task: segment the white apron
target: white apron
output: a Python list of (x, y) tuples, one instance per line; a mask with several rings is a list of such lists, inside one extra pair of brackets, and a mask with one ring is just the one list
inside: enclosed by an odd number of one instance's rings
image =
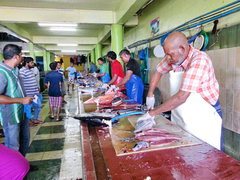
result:
[[(199, 93), (191, 93), (184, 104), (181, 105), (172, 111), (171, 118), (172, 122), (178, 125), (198, 138), (206, 142), (211, 145), (220, 150), (221, 141), (221, 137), (222, 119), (217, 112), (214, 107), (204, 100)], [(179, 91), (182, 81), (182, 77), (184, 72), (176, 72), (170, 71), (170, 88), (171, 96), (175, 94)]]

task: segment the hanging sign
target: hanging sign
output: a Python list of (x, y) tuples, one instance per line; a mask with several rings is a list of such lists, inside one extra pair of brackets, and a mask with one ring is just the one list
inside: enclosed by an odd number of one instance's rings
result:
[(151, 21), (150, 26), (151, 34), (153, 34), (153, 35), (157, 33), (158, 31), (159, 33), (159, 17)]

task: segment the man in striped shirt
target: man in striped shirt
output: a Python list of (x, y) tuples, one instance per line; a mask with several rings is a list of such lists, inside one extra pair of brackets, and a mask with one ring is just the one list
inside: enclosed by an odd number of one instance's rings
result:
[[(41, 96), (39, 92), (39, 88), (34, 74), (32, 70), (30, 69), (34, 68), (34, 62), (33, 58), (29, 57), (24, 57), (23, 67), (20, 70), (20, 76), (22, 79), (23, 84), (26, 94), (27, 97)], [(34, 116), (32, 122), (30, 122), (34, 125), (35, 124), (39, 124), (44, 122), (39, 120), (38, 121), (38, 117), (41, 110), (41, 104), (39, 104), (33, 103), (34, 112)]]

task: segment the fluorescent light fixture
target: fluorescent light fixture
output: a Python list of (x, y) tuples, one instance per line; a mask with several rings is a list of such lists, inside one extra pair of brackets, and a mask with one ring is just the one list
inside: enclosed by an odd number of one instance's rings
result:
[(69, 53), (73, 53), (77, 51), (75, 50), (61, 50), (61, 52)]
[(25, 38), (19, 37), (18, 38), (27, 43), (30, 41)]
[(23, 50), (20, 52), (25, 53), (29, 53), (31, 51), (27, 50)]
[(76, 29), (71, 27), (51, 27), (50, 30), (53, 31), (76, 31)]
[(51, 26), (60, 27), (77, 27), (77, 24), (69, 24), (65, 23), (67, 24), (63, 23), (38, 23), (39, 26), (43, 26), (47, 27)]
[(57, 46), (68, 46), (75, 47), (79, 45), (77, 44), (57, 44)]

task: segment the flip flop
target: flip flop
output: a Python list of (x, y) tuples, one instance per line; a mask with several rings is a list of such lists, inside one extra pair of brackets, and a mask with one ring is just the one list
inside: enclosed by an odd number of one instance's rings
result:
[(29, 125), (30, 127), (34, 127), (38, 125), (38, 124), (35, 123), (31, 121), (30, 120)]
[(48, 117), (51, 119), (54, 119), (54, 116), (49, 115)]
[(33, 120), (33, 123), (38, 124), (43, 124), (44, 122), (45, 121), (37, 120)]

